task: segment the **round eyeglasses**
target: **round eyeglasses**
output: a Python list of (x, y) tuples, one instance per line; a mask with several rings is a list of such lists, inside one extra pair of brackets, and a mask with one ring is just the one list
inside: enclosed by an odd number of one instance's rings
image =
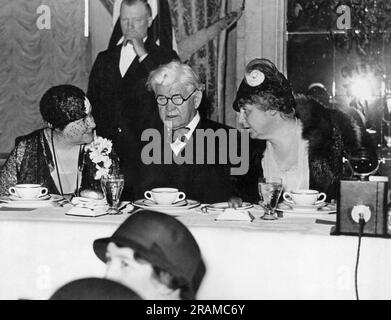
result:
[(189, 99), (198, 89), (196, 88), (187, 98), (183, 98), (180, 94), (176, 94), (170, 97), (167, 97), (163, 95), (158, 95), (156, 98), (156, 100), (159, 106), (165, 106), (167, 105), (169, 100), (175, 105), (179, 106), (181, 105)]

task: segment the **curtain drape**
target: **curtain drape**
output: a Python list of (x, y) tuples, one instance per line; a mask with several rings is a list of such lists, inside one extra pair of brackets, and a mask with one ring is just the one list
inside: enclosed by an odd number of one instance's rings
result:
[[(187, 37), (197, 32), (210, 26), (218, 21), (220, 16), (220, 11), (222, 0), (185, 1), (181, 0), (169, 0), (173, 25), (177, 42), (179, 44)], [(206, 96), (209, 103), (210, 108), (203, 111), (211, 118), (216, 120), (218, 110), (217, 106), (218, 100), (217, 80), (218, 60), (218, 37), (205, 44), (203, 48), (193, 54), (187, 62), (191, 65), (198, 74), (205, 85)]]
[[(239, 20), (237, 28), (236, 61), (236, 88), (238, 88), (244, 76), (246, 65), (255, 58), (266, 58), (271, 60), (277, 67), (280, 71), (286, 75), (287, 71), (286, 64), (286, 16), (287, 0), (252, 0), (246, 2), (243, 18)], [(238, 127), (238, 120), (240, 114), (236, 113), (236, 124)]]
[[(44, 92), (52, 86), (66, 83), (75, 85), (85, 90), (87, 84), (88, 40), (84, 36), (84, 1), (76, 0), (0, 0), (0, 152), (9, 152), (13, 147), (15, 137), (26, 134), (42, 126), (42, 121), (39, 110), (39, 102)], [(50, 29), (39, 29), (37, 22), (44, 12), (36, 10), (42, 5), (47, 9), (44, 14), (50, 14)]]

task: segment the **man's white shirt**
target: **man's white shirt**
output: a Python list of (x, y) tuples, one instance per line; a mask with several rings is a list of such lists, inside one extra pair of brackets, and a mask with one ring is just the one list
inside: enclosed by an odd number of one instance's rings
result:
[[(122, 77), (124, 77), (128, 69), (137, 55), (132, 44), (128, 42), (126, 46), (122, 46), (121, 51), (119, 65), (120, 72)], [(140, 57), (139, 58), (139, 62), (141, 62), (146, 58), (148, 54), (147, 53)], [(124, 41), (124, 37), (123, 37), (118, 41), (117, 45), (121, 45)], [(143, 40), (144, 43), (147, 38), (146, 36)]]

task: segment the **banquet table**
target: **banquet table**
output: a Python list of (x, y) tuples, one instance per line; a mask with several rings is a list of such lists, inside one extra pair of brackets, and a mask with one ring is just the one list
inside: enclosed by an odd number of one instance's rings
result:
[[(254, 217), (253, 222), (243, 221), (216, 221), (217, 213), (202, 214), (199, 210), (194, 209), (177, 213), (177, 218), (187, 225), (199, 244), (208, 270), (198, 293), (198, 299), (221, 299), (226, 300), (257, 299), (355, 299), (354, 275), (358, 238), (350, 236), (330, 236), (330, 229), (335, 224), (336, 214), (323, 214), (318, 215), (288, 214), (275, 221), (260, 220), (261, 210), (250, 210)], [(94, 239), (110, 236), (129, 215), (103, 216), (94, 218), (70, 216), (65, 214), (70, 208), (62, 207), (17, 211), (0, 207), (0, 250), (2, 259), (0, 265), (0, 299), (47, 299), (57, 288), (74, 279), (93, 276), (102, 277), (106, 267), (94, 254), (92, 244)], [(391, 299), (391, 243), (388, 239), (372, 238), (363, 238), (362, 243), (358, 279), (358, 286), (361, 299)]]

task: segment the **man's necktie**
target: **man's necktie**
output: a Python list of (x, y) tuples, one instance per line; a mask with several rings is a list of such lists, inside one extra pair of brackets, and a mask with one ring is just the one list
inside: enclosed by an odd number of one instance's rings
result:
[(178, 129), (174, 131), (173, 136), (173, 142), (174, 142), (178, 139), (179, 141), (184, 142), (187, 140), (185, 134), (187, 134), (188, 133), (190, 129), (188, 127), (184, 127), (179, 129)]

